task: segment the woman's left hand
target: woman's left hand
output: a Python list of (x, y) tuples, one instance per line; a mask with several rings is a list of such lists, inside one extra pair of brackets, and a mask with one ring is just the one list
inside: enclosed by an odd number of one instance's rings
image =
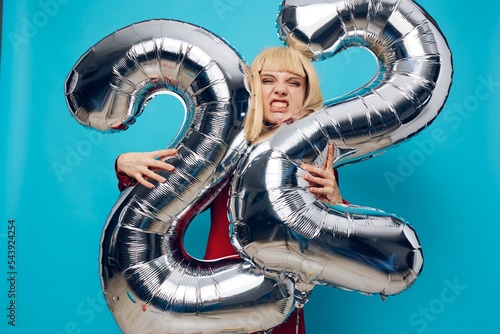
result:
[(314, 165), (304, 164), (301, 167), (309, 173), (304, 175), (304, 179), (309, 183), (309, 187), (308, 191), (313, 194), (314, 194), (317, 199), (328, 204), (343, 204), (342, 196), (338, 187), (333, 167), (333, 163), (335, 156), (334, 154), (335, 150), (334, 144), (330, 143), (328, 147), (327, 157), (322, 167), (318, 167)]

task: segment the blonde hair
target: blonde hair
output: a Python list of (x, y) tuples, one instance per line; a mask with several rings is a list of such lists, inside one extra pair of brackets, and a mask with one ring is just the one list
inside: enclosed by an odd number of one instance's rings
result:
[(320, 109), (323, 105), (323, 98), (321, 92), (318, 78), (315, 70), (310, 61), (305, 56), (295, 49), (286, 47), (273, 47), (264, 50), (256, 57), (251, 67), (247, 69), (247, 81), (251, 94), (249, 109), (245, 118), (244, 129), (246, 140), (254, 143), (264, 134), (269, 130), (264, 123), (264, 117), (262, 93), (260, 74), (263, 71), (267, 71), (288, 72), (305, 78), (306, 84), (306, 89), (304, 103), (302, 109), (307, 110), (311, 112)]

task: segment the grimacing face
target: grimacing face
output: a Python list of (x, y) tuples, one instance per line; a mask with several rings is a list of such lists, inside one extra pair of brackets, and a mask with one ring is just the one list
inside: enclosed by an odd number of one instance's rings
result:
[(262, 86), (262, 94), (264, 118), (268, 123), (274, 124), (278, 124), (305, 116), (308, 112), (303, 110), (303, 106), (305, 98), (306, 88), (306, 79), (293, 73), (273, 71), (263, 71), (259, 74)]

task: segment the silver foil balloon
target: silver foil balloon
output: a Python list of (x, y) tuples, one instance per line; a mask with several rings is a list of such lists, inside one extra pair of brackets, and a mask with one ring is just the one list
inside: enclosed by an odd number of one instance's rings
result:
[[(447, 98), (452, 80), (452, 62), (450, 50), (444, 37), (434, 21), (425, 11), (411, 0), (291, 0), (282, 2), (276, 25), (281, 39), (285, 44), (300, 49), (313, 60), (327, 59), (350, 47), (361, 47), (370, 51), (376, 58), (378, 65), (378, 73), (369, 83), (347, 96), (325, 102), (324, 108), (306, 121), (297, 124), (293, 127), (303, 129), (291, 139), (280, 134), (273, 141), (292, 146), (301, 136), (321, 147), (328, 140), (334, 140), (340, 149), (341, 156), (336, 162), (336, 166), (365, 159), (379, 153), (412, 137), (432, 122), (441, 110)], [(317, 144), (318, 136), (322, 139), (322, 144)]]
[(240, 259), (223, 258), (217, 261), (202, 261), (191, 257), (183, 248), (183, 235), (190, 221), (211, 202), (225, 183), (247, 146), (241, 135), (241, 122), (247, 108), (248, 94), (244, 85), (243, 62), (237, 52), (221, 39), (204, 29), (183, 22), (167, 20), (154, 20), (135, 24), (120, 30), (103, 39), (84, 54), (71, 71), (65, 83), (65, 91), (69, 108), (75, 118), (83, 125), (110, 132), (126, 129), (142, 111), (146, 102), (156, 94), (167, 91), (177, 94), (184, 100), (186, 107), (186, 121), (174, 143), (179, 153), (167, 160), (177, 168), (174, 172), (157, 171), (168, 180), (151, 190), (139, 185), (124, 191), (108, 217), (102, 237), (100, 257), (100, 269), (102, 285), (108, 305), (121, 329), (127, 333), (188, 333), (253, 332), (271, 328), (283, 322), (293, 308), (293, 284), (291, 280), (265, 277), (262, 272)]
[(325, 104), (324, 108), (290, 125), (283, 124), (273, 136), (256, 146), (242, 161), (237, 170), (233, 181), (230, 208), (233, 221), (233, 243), (242, 255), (270, 275), (290, 275), (296, 282), (296, 297), (299, 304), (306, 302), (315, 283), (355, 290), (370, 294), (379, 293), (384, 296), (398, 293), (409, 287), (415, 281), (423, 266), (423, 257), (420, 244), (414, 230), (400, 218), (376, 209), (347, 205), (327, 206), (305, 190), (309, 186), (302, 177), (306, 172), (300, 167), (303, 162), (322, 166), (329, 142), (337, 144), (336, 167), (366, 159), (410, 138), (431, 123), (443, 106), (450, 88), (452, 73), (451, 53), (444, 38), (435, 23), (424, 10), (410, 0), (350, 0), (344, 1), (293, 0), (283, 1), (277, 21), (280, 37), (288, 46), (297, 48), (316, 60), (325, 59), (349, 47), (363, 47), (374, 53), (379, 65), (379, 73), (372, 81), (353, 94)]

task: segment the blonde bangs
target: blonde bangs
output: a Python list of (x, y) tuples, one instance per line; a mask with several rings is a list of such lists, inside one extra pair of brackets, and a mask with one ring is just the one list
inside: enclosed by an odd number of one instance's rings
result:
[(302, 77), (307, 77), (307, 74), (304, 68), (303, 64), (303, 60), (298, 52), (292, 49), (285, 48), (271, 48), (263, 51), (262, 56), (259, 60), (258, 64), (254, 64), (252, 68), (256, 65), (255, 71), (259, 72), (266, 71), (286, 72), (301, 76)]

